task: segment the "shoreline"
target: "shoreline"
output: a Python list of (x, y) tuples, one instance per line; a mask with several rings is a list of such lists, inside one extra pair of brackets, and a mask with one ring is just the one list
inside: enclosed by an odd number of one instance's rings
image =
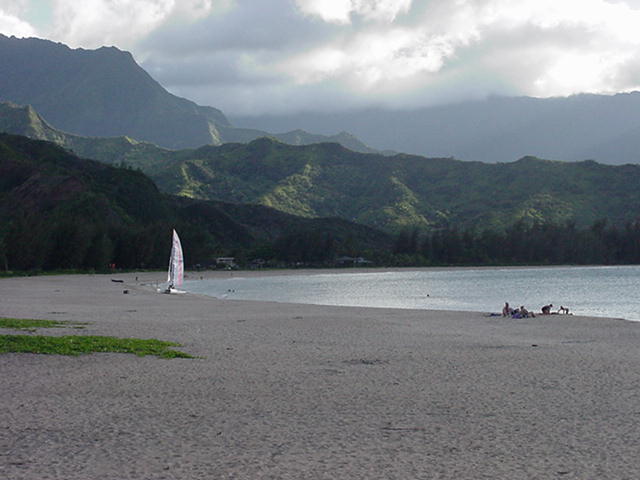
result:
[(255, 269), (221, 270), (209, 269), (200, 271), (194, 270), (185, 270), (185, 274), (196, 276), (202, 273), (209, 274), (213, 276), (232, 274), (251, 276), (308, 275), (318, 274), (365, 273), (402, 272), (411, 271), (454, 271), (477, 270), (499, 270), (542, 269), (579, 268), (599, 268), (622, 267), (638, 267), (638, 265), (605, 265), (594, 264), (590, 265), (551, 265), (485, 266), (455, 266), (391, 267), (354, 267), (332, 268), (311, 268)]
[(149, 289), (167, 275), (161, 272), (0, 278), (0, 316), (91, 322), (84, 330), (40, 329), (38, 335), (105, 335), (174, 341), (199, 359), (163, 359), (120, 354), (98, 354), (76, 357), (17, 354), (0, 354), (0, 423), (0, 477), (19, 480), (104, 478), (108, 479), (309, 478), (381, 479), (407, 478), (475, 479), (480, 478), (635, 478), (640, 472), (640, 462), (634, 448), (640, 439), (640, 416), (637, 412), (640, 388), (640, 326), (635, 322), (591, 317), (552, 315), (518, 320), (467, 312), (328, 306), (220, 299), (206, 296), (158, 294)]
[[(378, 274), (423, 272), (428, 273), (441, 272), (488, 271), (556, 269), (592, 268), (608, 268), (608, 266), (564, 266), (542, 267), (421, 267), (381, 268), (364, 268), (335, 270), (331, 269), (252, 270), (248, 271), (236, 270), (227, 271), (213, 270), (189, 273), (185, 275), (185, 280), (193, 283), (189, 286), (198, 294), (210, 290), (198, 288), (197, 282), (201, 280), (231, 280), (265, 278), (276, 278), (286, 276), (312, 277), (316, 276), (365, 275)], [(236, 295), (235, 290), (227, 295), (224, 291), (212, 292), (211, 298), (226, 300), (231, 298), (248, 301), (275, 301), (281, 303), (294, 303), (314, 305), (363, 307), (372, 308), (397, 308), (405, 310), (453, 311), (490, 314), (501, 313), (502, 303), (490, 303), (480, 301), (477, 305), (470, 305), (466, 302), (439, 302), (423, 302), (419, 305), (407, 305), (402, 302), (380, 302), (376, 305), (365, 302), (355, 302), (343, 297), (332, 302), (319, 303), (302, 293), (292, 296), (284, 294), (276, 288), (272, 293), (276, 300), (267, 300), (264, 295)], [(632, 322), (640, 322), (640, 318), (628, 309), (615, 309), (616, 305), (609, 305), (614, 311), (602, 308), (595, 311), (587, 306), (585, 311), (578, 308), (571, 315), (604, 319), (612, 318)], [(582, 305), (581, 298), (568, 304)], [(541, 315), (540, 309), (534, 310), (536, 316)], [(550, 303), (543, 300), (538, 305)], [(554, 311), (551, 315), (562, 315)], [(637, 268), (636, 264), (627, 267)], [(549, 298), (554, 299), (552, 294)]]

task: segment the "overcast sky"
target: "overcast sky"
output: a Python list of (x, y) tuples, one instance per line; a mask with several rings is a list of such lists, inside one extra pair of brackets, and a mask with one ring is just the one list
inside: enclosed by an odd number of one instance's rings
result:
[(367, 106), (408, 108), (496, 95), (560, 96), (583, 92), (610, 93), (640, 89), (640, 0), (0, 0), (0, 31), (6, 35), (33, 36), (62, 42), (72, 47), (95, 48), (108, 44), (132, 52), (138, 63), (171, 92), (202, 104), (214, 106), (231, 115), (309, 111), (332, 111)]

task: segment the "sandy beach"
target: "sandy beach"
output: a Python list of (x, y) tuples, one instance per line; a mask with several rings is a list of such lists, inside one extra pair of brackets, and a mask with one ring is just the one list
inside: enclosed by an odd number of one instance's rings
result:
[(39, 329), (38, 335), (103, 335), (167, 340), (183, 344), (180, 350), (200, 357), (195, 359), (166, 359), (107, 353), (73, 357), (27, 354), (0, 354), (0, 480), (186, 479), (635, 479), (640, 477), (640, 322), (557, 315), (516, 320), (476, 313), (317, 306), (213, 299), (194, 295), (165, 295), (154, 292), (153, 284), (164, 280), (162, 273), (55, 276), (0, 279), (0, 316), (89, 322), (85, 329)]

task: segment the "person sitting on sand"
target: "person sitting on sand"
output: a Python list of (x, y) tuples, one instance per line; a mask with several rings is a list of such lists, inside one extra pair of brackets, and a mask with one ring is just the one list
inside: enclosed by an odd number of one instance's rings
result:
[(562, 306), (561, 305), (558, 311), (558, 314), (569, 314), (569, 308)]
[(508, 302), (505, 302), (505, 304), (502, 310), (502, 316), (504, 317), (511, 316), (513, 312), (513, 308), (512, 310)]
[(547, 315), (551, 313), (551, 309), (553, 306), (553, 304), (549, 304), (544, 306), (543, 306), (541, 310), (543, 315)]
[(519, 310), (522, 317), (522, 318), (535, 317), (535, 315), (533, 312), (529, 312), (524, 306), (521, 306)]

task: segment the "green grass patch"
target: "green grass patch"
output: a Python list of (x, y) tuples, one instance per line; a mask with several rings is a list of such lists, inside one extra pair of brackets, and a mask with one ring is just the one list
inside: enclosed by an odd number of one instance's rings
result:
[(119, 353), (130, 353), (140, 356), (153, 355), (163, 358), (196, 358), (188, 354), (170, 349), (170, 347), (179, 347), (181, 344), (153, 339), (139, 339), (98, 336), (64, 336), (58, 337), (22, 335), (0, 335), (0, 353), (29, 353), (71, 355), (75, 356), (85, 354), (104, 352)]
[(38, 328), (61, 328), (68, 327), (82, 329), (88, 323), (62, 321), (31, 319), (0, 318), (0, 328), (4, 328), (18, 330), (34, 331)]

